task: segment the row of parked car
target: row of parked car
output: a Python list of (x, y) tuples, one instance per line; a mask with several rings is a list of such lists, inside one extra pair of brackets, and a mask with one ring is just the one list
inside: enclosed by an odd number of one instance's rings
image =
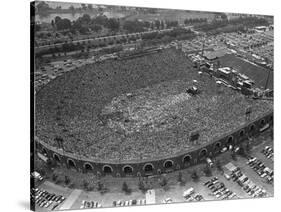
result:
[(44, 208), (48, 208), (52, 210), (56, 209), (65, 199), (65, 197), (61, 195), (57, 195), (53, 193), (49, 193), (48, 191), (41, 189), (36, 188), (32, 188), (31, 193), (31, 197), (32, 201), (34, 201), (37, 206)]
[(248, 161), (247, 164), (262, 178), (266, 179), (268, 183), (273, 183), (274, 175), (274, 171), (268, 167), (261, 161), (255, 157), (251, 157)]
[(273, 157), (274, 153), (273, 152), (273, 148), (269, 146), (265, 146), (265, 148), (261, 151), (268, 159), (272, 159), (273, 161)]
[(195, 193), (195, 191), (193, 187), (190, 188), (185, 191), (184, 190), (183, 196), (185, 200), (190, 202), (195, 201), (200, 201), (204, 200), (203, 196), (201, 194)]
[(87, 201), (83, 200), (81, 205), (80, 209), (84, 209), (95, 208), (101, 208), (102, 207), (101, 204), (95, 201)]
[(113, 206), (116, 207), (123, 206), (127, 206), (142, 205), (146, 205), (146, 199), (141, 199), (137, 200), (133, 199), (135, 200), (130, 200), (124, 201), (120, 200), (116, 201), (113, 201)]
[(219, 181), (217, 177), (213, 177), (212, 179), (205, 182), (204, 185), (205, 186), (209, 188), (212, 192), (215, 197), (223, 200), (236, 198), (240, 198), (235, 193), (227, 188), (224, 183)]
[(245, 192), (250, 196), (254, 198), (257, 197), (265, 197), (267, 196), (267, 192), (262, 188), (256, 185), (243, 173), (239, 167), (236, 168), (236, 169), (232, 171), (231, 177), (234, 182), (237, 182), (238, 185), (242, 187)]

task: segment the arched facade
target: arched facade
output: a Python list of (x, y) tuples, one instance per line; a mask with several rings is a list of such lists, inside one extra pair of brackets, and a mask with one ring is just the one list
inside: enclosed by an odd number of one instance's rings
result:
[(94, 168), (93, 168), (92, 164), (91, 164), (87, 162), (86, 163), (85, 162), (83, 166), (84, 168), (84, 169), (86, 172), (93, 171)]
[(170, 159), (166, 160), (163, 164), (163, 166), (165, 169), (169, 169), (173, 168), (174, 164), (175, 163), (171, 160)]
[(125, 165), (123, 168), (123, 172), (127, 175), (131, 175), (133, 172), (133, 167), (130, 165)]
[(67, 159), (67, 164), (69, 168), (76, 168), (76, 164), (73, 159)]
[(154, 165), (151, 163), (146, 163), (143, 167), (144, 172), (147, 173), (152, 173), (154, 170)]
[(113, 172), (113, 168), (109, 165), (104, 165), (102, 169), (103, 173), (106, 174), (112, 174)]
[(57, 162), (61, 162), (60, 157), (58, 154), (54, 153), (53, 156), (54, 160)]
[[(136, 177), (161, 174), (173, 170), (183, 169), (204, 161), (208, 157), (213, 157), (221, 153), (221, 149), (230, 145), (237, 145), (241, 142), (243, 142), (245, 137), (257, 135), (260, 133), (260, 128), (267, 124), (273, 127), (273, 119), (272, 117), (273, 113), (270, 113), (245, 125), (230, 133), (224, 135), (204, 145), (195, 147), (194, 148), (176, 155), (171, 155), (170, 157), (143, 161), (127, 161), (126, 163), (118, 162), (114, 163), (110, 162), (110, 163), (98, 161), (92, 161), (88, 158), (78, 157), (74, 155), (62, 152), (59, 150), (49, 146), (45, 143), (37, 139), (37, 147), (38, 151), (50, 159), (62, 164), (66, 164), (70, 168), (74, 168), (80, 171), (90, 171), (94, 174), (101, 175), (109, 174), (117, 178), (117, 174), (121, 176), (119, 177), (132, 176)], [(243, 139), (240, 139), (242, 135)]]
[(228, 137), (227, 140), (227, 145), (234, 145), (234, 137), (232, 135)]
[(185, 166), (190, 165), (190, 164), (192, 161), (192, 156), (189, 154), (188, 154), (184, 156), (182, 160), (182, 161)]
[(216, 153), (220, 152), (221, 148), (222, 147), (221, 142), (216, 142), (214, 145), (214, 149), (213, 149), (215, 153)]

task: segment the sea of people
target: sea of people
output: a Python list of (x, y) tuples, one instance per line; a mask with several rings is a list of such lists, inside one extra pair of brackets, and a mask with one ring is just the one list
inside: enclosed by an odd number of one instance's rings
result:
[[(208, 76), (199, 75), (196, 71), (191, 69), (191, 64), (182, 53), (174, 49), (167, 49), (156, 54), (148, 55), (127, 60), (115, 61), (107, 61), (103, 63), (87, 65), (57, 78), (48, 84), (37, 93), (36, 100), (36, 135), (44, 141), (61, 149), (62, 144), (64, 151), (99, 160), (119, 161), (148, 159), (167, 156), (190, 149), (194, 145), (189, 142), (189, 133), (196, 130), (200, 131), (199, 144), (207, 143), (212, 139), (236, 128), (245, 123), (245, 108), (252, 105), (253, 111), (250, 120), (273, 108), (272, 102), (265, 100), (252, 100), (229, 88), (224, 87), (218, 88), (214, 80)], [(124, 116), (124, 110), (119, 113), (118, 117), (113, 120), (112, 116), (108, 116), (106, 120), (101, 120), (100, 116), (105, 106), (121, 94), (133, 93), (127, 97), (131, 100), (120, 100), (123, 110), (127, 104), (137, 99), (134, 92), (145, 97), (149, 96), (148, 100), (142, 99), (142, 104), (149, 104), (150, 98), (154, 99), (157, 115), (144, 111), (147, 115), (135, 120), (129, 116)], [(185, 93), (187, 88), (194, 85), (198, 87), (199, 93), (194, 96), (178, 101), (178, 97)], [(140, 126), (126, 132), (126, 128), (130, 124)], [(165, 98), (175, 102), (171, 105), (163, 102)], [(58, 137), (64, 142), (60, 143), (56, 142)], [(163, 99), (157, 105), (158, 97)], [(108, 124), (115, 122), (115, 126)]]

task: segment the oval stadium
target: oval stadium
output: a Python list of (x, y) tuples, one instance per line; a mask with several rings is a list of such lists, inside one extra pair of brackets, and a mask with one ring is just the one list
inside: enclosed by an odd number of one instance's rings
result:
[[(192, 62), (179, 50), (170, 48), (147, 52), (124, 58), (86, 65), (64, 74), (49, 82), (37, 92), (35, 102), (35, 137), (38, 150), (51, 160), (82, 172), (91, 172), (98, 175), (110, 174), (115, 177), (130, 176), (142, 176), (159, 174), (185, 168), (206, 160), (207, 156), (211, 158), (219, 154), (224, 147), (238, 144), (253, 134), (257, 134), (267, 125), (273, 125), (273, 102), (265, 99), (253, 99), (230, 87), (219, 85), (213, 77), (206, 74), (198, 74), (198, 70), (194, 68)], [(251, 108), (251, 114), (247, 118), (245, 112), (247, 108)]]

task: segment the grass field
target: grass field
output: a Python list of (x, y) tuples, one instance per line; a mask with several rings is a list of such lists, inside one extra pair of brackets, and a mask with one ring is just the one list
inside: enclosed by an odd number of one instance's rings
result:
[(269, 89), (273, 89), (273, 71), (271, 71), (267, 69), (260, 66), (255, 65), (243, 60), (242, 58), (237, 57), (233, 55), (228, 54), (220, 58), (221, 66), (228, 66), (232, 67), (240, 72), (245, 74), (249, 77), (254, 80), (257, 87), (264, 88), (267, 80), (268, 72), (270, 73), (268, 83), (268, 87)]

